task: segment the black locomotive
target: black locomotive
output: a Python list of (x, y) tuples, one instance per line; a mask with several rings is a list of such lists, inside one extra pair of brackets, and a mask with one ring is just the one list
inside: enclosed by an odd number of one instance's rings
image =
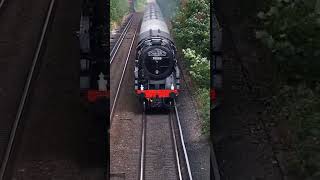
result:
[(135, 90), (137, 95), (146, 103), (148, 107), (163, 107), (170, 104), (168, 103), (178, 95), (180, 87), (180, 72), (177, 65), (176, 54), (176, 48), (160, 9), (156, 2), (151, 2), (147, 4), (140, 30), (137, 49), (136, 50), (135, 77)]

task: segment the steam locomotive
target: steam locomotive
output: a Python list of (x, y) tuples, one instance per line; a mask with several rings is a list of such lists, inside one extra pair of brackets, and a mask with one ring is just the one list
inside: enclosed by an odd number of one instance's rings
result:
[(155, 1), (150, 1), (146, 6), (140, 30), (136, 52), (136, 57), (134, 70), (135, 82), (135, 92), (146, 105), (149, 108), (156, 108), (167, 107), (174, 98), (178, 96), (180, 87), (180, 72), (177, 65), (176, 54), (176, 48), (160, 9), (158, 5)]

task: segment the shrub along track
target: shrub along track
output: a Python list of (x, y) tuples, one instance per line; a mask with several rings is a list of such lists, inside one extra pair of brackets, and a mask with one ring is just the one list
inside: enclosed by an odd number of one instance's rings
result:
[(252, 36), (251, 26), (252, 20), (246, 17), (254, 17), (256, 13), (255, 10), (257, 4), (249, 1), (243, 2), (238, 2), (230, 0), (223, 2), (216, 2), (217, 16), (223, 27), (223, 51), (224, 59), (224, 100), (221, 107), (214, 113), (214, 142), (216, 149), (218, 161), (220, 168), (222, 179), (267, 179), (274, 180), (283, 179), (283, 174), (268, 135), (265, 124), (261, 120), (260, 115), (265, 106), (260, 102), (255, 100), (256, 86), (259, 79), (262, 82), (270, 80), (270, 77), (262, 76), (258, 71), (262, 69), (266, 70), (270, 67), (261, 67), (266, 64), (259, 62), (262, 57), (259, 57), (261, 54), (256, 44), (251, 40)]

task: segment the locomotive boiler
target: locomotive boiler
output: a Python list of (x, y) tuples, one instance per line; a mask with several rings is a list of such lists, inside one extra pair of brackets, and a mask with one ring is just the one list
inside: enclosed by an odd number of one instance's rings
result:
[(176, 52), (176, 48), (164, 18), (163, 17), (160, 9), (155, 0), (151, 0), (146, 6), (140, 30), (138, 41), (138, 45), (136, 49), (136, 54), (135, 69), (134, 73), (135, 77), (135, 90), (137, 95), (146, 103), (147, 107), (163, 107), (169, 104), (170, 101), (178, 95), (180, 86), (180, 73), (177, 65)]

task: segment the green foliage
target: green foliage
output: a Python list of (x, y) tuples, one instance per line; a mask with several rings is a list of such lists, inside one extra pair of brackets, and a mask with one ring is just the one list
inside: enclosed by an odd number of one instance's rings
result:
[(199, 106), (200, 114), (202, 121), (202, 130), (204, 134), (208, 135), (210, 131), (210, 98), (209, 94), (210, 82), (210, 62), (209, 60), (210, 56), (209, 52), (210, 44), (210, 5), (209, 0), (188, 0), (183, 7), (180, 7), (173, 21), (173, 34), (175, 38), (175, 41), (179, 49), (182, 49), (183, 60), (187, 66), (189, 72), (192, 78), (195, 82), (198, 89), (195, 94)]
[(111, 0), (110, 3), (110, 14), (111, 22), (114, 22), (119, 23), (122, 19), (129, 11), (129, 5), (128, 0)]
[(202, 126), (202, 132), (207, 135), (211, 134), (210, 133), (210, 102), (209, 89), (205, 88), (200, 88), (196, 93), (197, 100), (199, 103), (200, 115), (203, 121)]
[(189, 0), (184, 7), (183, 6), (177, 14), (173, 24), (173, 31), (177, 44), (183, 49), (189, 48), (194, 50), (198, 53), (203, 57), (209, 57), (210, 41), (210, 4), (208, 0)]
[(178, 6), (180, 2), (180, 0), (157, 0), (157, 2), (161, 9), (163, 16), (169, 18), (173, 18), (175, 15), (179, 6)]
[(197, 54), (195, 50), (192, 50), (189, 48), (182, 50), (184, 55), (185, 61), (187, 61), (187, 64), (189, 64), (190, 68), (189, 72), (194, 80), (196, 80), (197, 83), (199, 87), (205, 88), (210, 86), (210, 80), (209, 82), (210, 74), (210, 65), (208, 59), (205, 57), (201, 57), (201, 55)]
[(210, 65), (209, 61), (210, 35), (210, 4), (208, 0), (189, 0), (179, 11), (173, 23), (173, 32), (177, 46), (183, 50), (184, 59), (189, 67), (189, 72), (193, 78), (201, 88), (209, 88), (210, 84)]
[(256, 32), (256, 37), (261, 40), (264, 44), (272, 50), (275, 59), (284, 75), (288, 77), (288, 79), (292, 79), (300, 81), (317, 81), (320, 77), (320, 60), (320, 12), (315, 10), (316, 4), (316, 0), (272, 0), (268, 10), (259, 12), (257, 16), (262, 21), (262, 29)]
[(320, 93), (319, 89), (320, 71), (320, 9), (315, 8), (320, 6), (320, 0), (270, 0), (270, 7), (265, 11), (259, 12), (257, 16), (261, 22), (261, 29), (256, 32), (256, 38), (260, 39), (266, 46), (272, 50), (273, 58), (278, 65), (281, 72), (281, 77), (286, 80), (285, 84), (291, 84), (291, 86), (286, 85), (274, 96), (268, 113), (272, 115), (274, 120), (285, 125), (288, 130), (286, 134), (287, 142), (294, 150), (294, 157), (290, 162), (291, 173), (298, 175), (302, 179), (306, 179), (311, 180), (320, 178), (320, 144)]
[(309, 89), (306, 85), (301, 85), (297, 87), (284, 86), (279, 92), (271, 101), (270, 108), (268, 113), (273, 115), (273, 118), (276, 122), (287, 125), (288, 131), (284, 138), (288, 138), (292, 142), (286, 142), (291, 145), (294, 150), (295, 158), (290, 161), (290, 171), (298, 176), (302, 179), (316, 179), (320, 174), (320, 153), (319, 155), (320, 147), (320, 86), (314, 90)]
[(144, 10), (145, 5), (147, 1), (148, 0), (137, 0), (135, 1), (134, 2), (134, 8), (136, 12), (143, 12)]

